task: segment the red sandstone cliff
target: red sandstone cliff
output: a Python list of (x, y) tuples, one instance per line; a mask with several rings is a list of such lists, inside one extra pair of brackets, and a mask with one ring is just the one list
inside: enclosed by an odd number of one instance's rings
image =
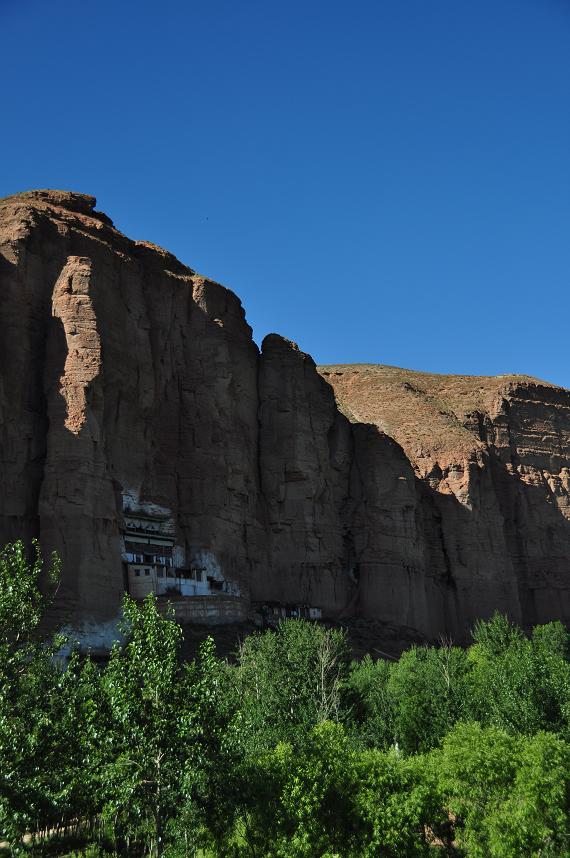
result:
[(316, 367), (310, 357), (276, 334), (267, 336), (259, 353), (237, 296), (194, 272), (159, 247), (127, 239), (95, 208), (94, 198), (65, 192), (39, 191), (0, 200), (0, 541), (38, 535), (45, 550), (58, 549), (64, 561), (64, 579), (58, 602), (61, 621), (90, 632), (116, 620), (124, 584), (120, 540), (126, 499), (170, 511), (181, 552), (238, 587), (248, 599), (316, 603), (330, 616), (362, 616), (394, 628), (397, 634), (432, 638), (442, 633), (462, 638), (473, 619), (501, 607), (525, 624), (570, 615), (568, 588), (570, 561), (569, 482), (570, 392), (531, 379), (438, 377), (381, 367)]
[[(475, 617), (487, 616), (497, 607), (527, 625), (555, 618), (570, 620), (570, 391), (524, 376), (475, 377), (439, 376), (382, 366), (356, 365), (321, 367), (320, 372), (333, 385), (339, 406), (350, 417), (356, 434), (363, 433), (362, 422), (373, 426), (366, 443), (355, 445), (368, 486), (357, 512), (358, 532), (367, 536), (359, 556), (367, 571), (360, 611), (387, 619), (399, 615), (400, 621), (428, 635), (437, 628), (459, 639)], [(384, 450), (391, 438), (401, 446), (403, 465), (389, 486), (377, 476), (388, 472), (374, 449)], [(381, 499), (384, 512), (373, 508)], [(388, 457), (394, 469), (395, 455)]]

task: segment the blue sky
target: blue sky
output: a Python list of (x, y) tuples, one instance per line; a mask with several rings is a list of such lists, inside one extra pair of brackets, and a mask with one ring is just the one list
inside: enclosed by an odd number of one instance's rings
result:
[(192, 267), (234, 289), (242, 299), (257, 342), (273, 330), (295, 340), (319, 362), (378, 362), (431, 371), (476, 374), (529, 373), (570, 387), (568, 332), (570, 299), (570, 4), (563, 0), (385, 0), (306, 2), (97, 0), (94, 4), (69, 0), (0, 0), (2, 98), (0, 196), (36, 187), (56, 187), (91, 193), (124, 233), (163, 245)]

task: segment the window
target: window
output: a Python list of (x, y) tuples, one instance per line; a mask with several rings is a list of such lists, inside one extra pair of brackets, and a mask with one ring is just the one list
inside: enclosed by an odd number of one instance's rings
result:
[(151, 570), (147, 568), (145, 568), (144, 573), (145, 571), (145, 576), (150, 576), (150, 572)]
[(136, 577), (140, 577), (140, 570), (138, 569), (136, 569), (134, 573)]

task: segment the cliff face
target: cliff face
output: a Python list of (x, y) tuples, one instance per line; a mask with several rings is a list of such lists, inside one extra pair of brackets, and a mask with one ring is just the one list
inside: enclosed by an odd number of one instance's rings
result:
[[(358, 437), (364, 423), (374, 426), (365, 443), (356, 445), (358, 457), (363, 456), (370, 486), (357, 514), (369, 541), (360, 557), (367, 570), (367, 587), (361, 611), (387, 620), (397, 615), (402, 623), (429, 635), (437, 629), (460, 639), (476, 617), (486, 617), (495, 609), (503, 610), (525, 625), (570, 617), (570, 519), (569, 498), (570, 434), (570, 392), (527, 377), (483, 377), (437, 376), (389, 367), (358, 365), (323, 367), (319, 370), (334, 388), (339, 406), (349, 417)], [(378, 512), (368, 513), (369, 507), (382, 493), (376, 490), (378, 475), (387, 471), (369, 452), (388, 443), (388, 436), (400, 445), (405, 466), (398, 478), (404, 489), (386, 491), (386, 524), (382, 531), (374, 524), (380, 520)], [(394, 556), (394, 564), (387, 568), (382, 559)], [(397, 507), (392, 500), (395, 495), (403, 499)]]
[(62, 554), (64, 577), (58, 599), (59, 620), (93, 637), (116, 620), (125, 583), (120, 549), (125, 510), (136, 505), (169, 511), (186, 564), (199, 563), (255, 601), (278, 600), (319, 605), (328, 616), (367, 618), (403, 637), (449, 635), (462, 639), (472, 619), (501, 607), (526, 624), (569, 615), (568, 578), (570, 550), (570, 393), (526, 378), (470, 379), (438, 377), (379, 367), (316, 367), (310, 357), (276, 334), (266, 337), (259, 353), (236, 295), (190, 270), (161, 248), (127, 239), (96, 209), (93, 197), (45, 190), (0, 200), (0, 541), (38, 536), (44, 550)]

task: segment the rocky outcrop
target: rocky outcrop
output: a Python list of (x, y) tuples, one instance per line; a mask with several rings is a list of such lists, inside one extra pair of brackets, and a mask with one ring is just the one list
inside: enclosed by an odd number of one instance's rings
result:
[[(369, 486), (358, 511), (358, 532), (366, 534), (369, 541), (360, 556), (368, 571), (360, 609), (363, 613), (412, 627), (428, 637), (440, 632), (461, 640), (475, 619), (503, 609), (525, 626), (555, 618), (570, 619), (570, 519), (568, 482), (570, 459), (570, 392), (521, 375), (489, 378), (431, 375), (389, 367), (357, 365), (321, 367), (320, 372), (333, 386), (340, 409), (350, 417), (356, 436), (363, 435), (362, 423), (375, 427), (355, 447)], [(396, 455), (377, 457), (390, 438), (399, 444), (404, 466), (389, 492), (376, 489), (377, 475), (390, 472), (386, 460), (395, 463)], [(374, 524), (382, 520), (380, 509), (370, 513), (370, 504), (384, 497), (386, 524), (381, 531)], [(388, 567), (381, 561), (390, 556), (396, 563)]]
[(342, 611), (353, 596), (355, 582), (351, 574), (349, 552), (347, 547), (348, 521), (346, 506), (349, 497), (352, 448), (350, 424), (337, 410), (331, 388), (318, 374), (313, 360), (293, 343), (272, 333), (264, 339), (259, 364), (259, 446), (260, 484), (266, 527), (270, 565), (266, 581), (254, 587), (264, 598), (324, 606), (328, 612)]
[(328, 617), (367, 619), (379, 641), (387, 628), (398, 638), (434, 638), (443, 633), (463, 640), (473, 619), (500, 607), (527, 624), (556, 617), (569, 618), (570, 514), (570, 392), (523, 377), (485, 379), (432, 376), (384, 367), (320, 367), (286, 339), (271, 333), (258, 350), (236, 295), (188, 268), (158, 246), (125, 238), (87, 195), (39, 190), (0, 201), (0, 541), (38, 536), (45, 551), (58, 550), (64, 564), (55, 620), (103, 639), (117, 617), (125, 584), (120, 548), (126, 503), (169, 511), (179, 551), (239, 589), (245, 600), (296, 602), (318, 605)]

